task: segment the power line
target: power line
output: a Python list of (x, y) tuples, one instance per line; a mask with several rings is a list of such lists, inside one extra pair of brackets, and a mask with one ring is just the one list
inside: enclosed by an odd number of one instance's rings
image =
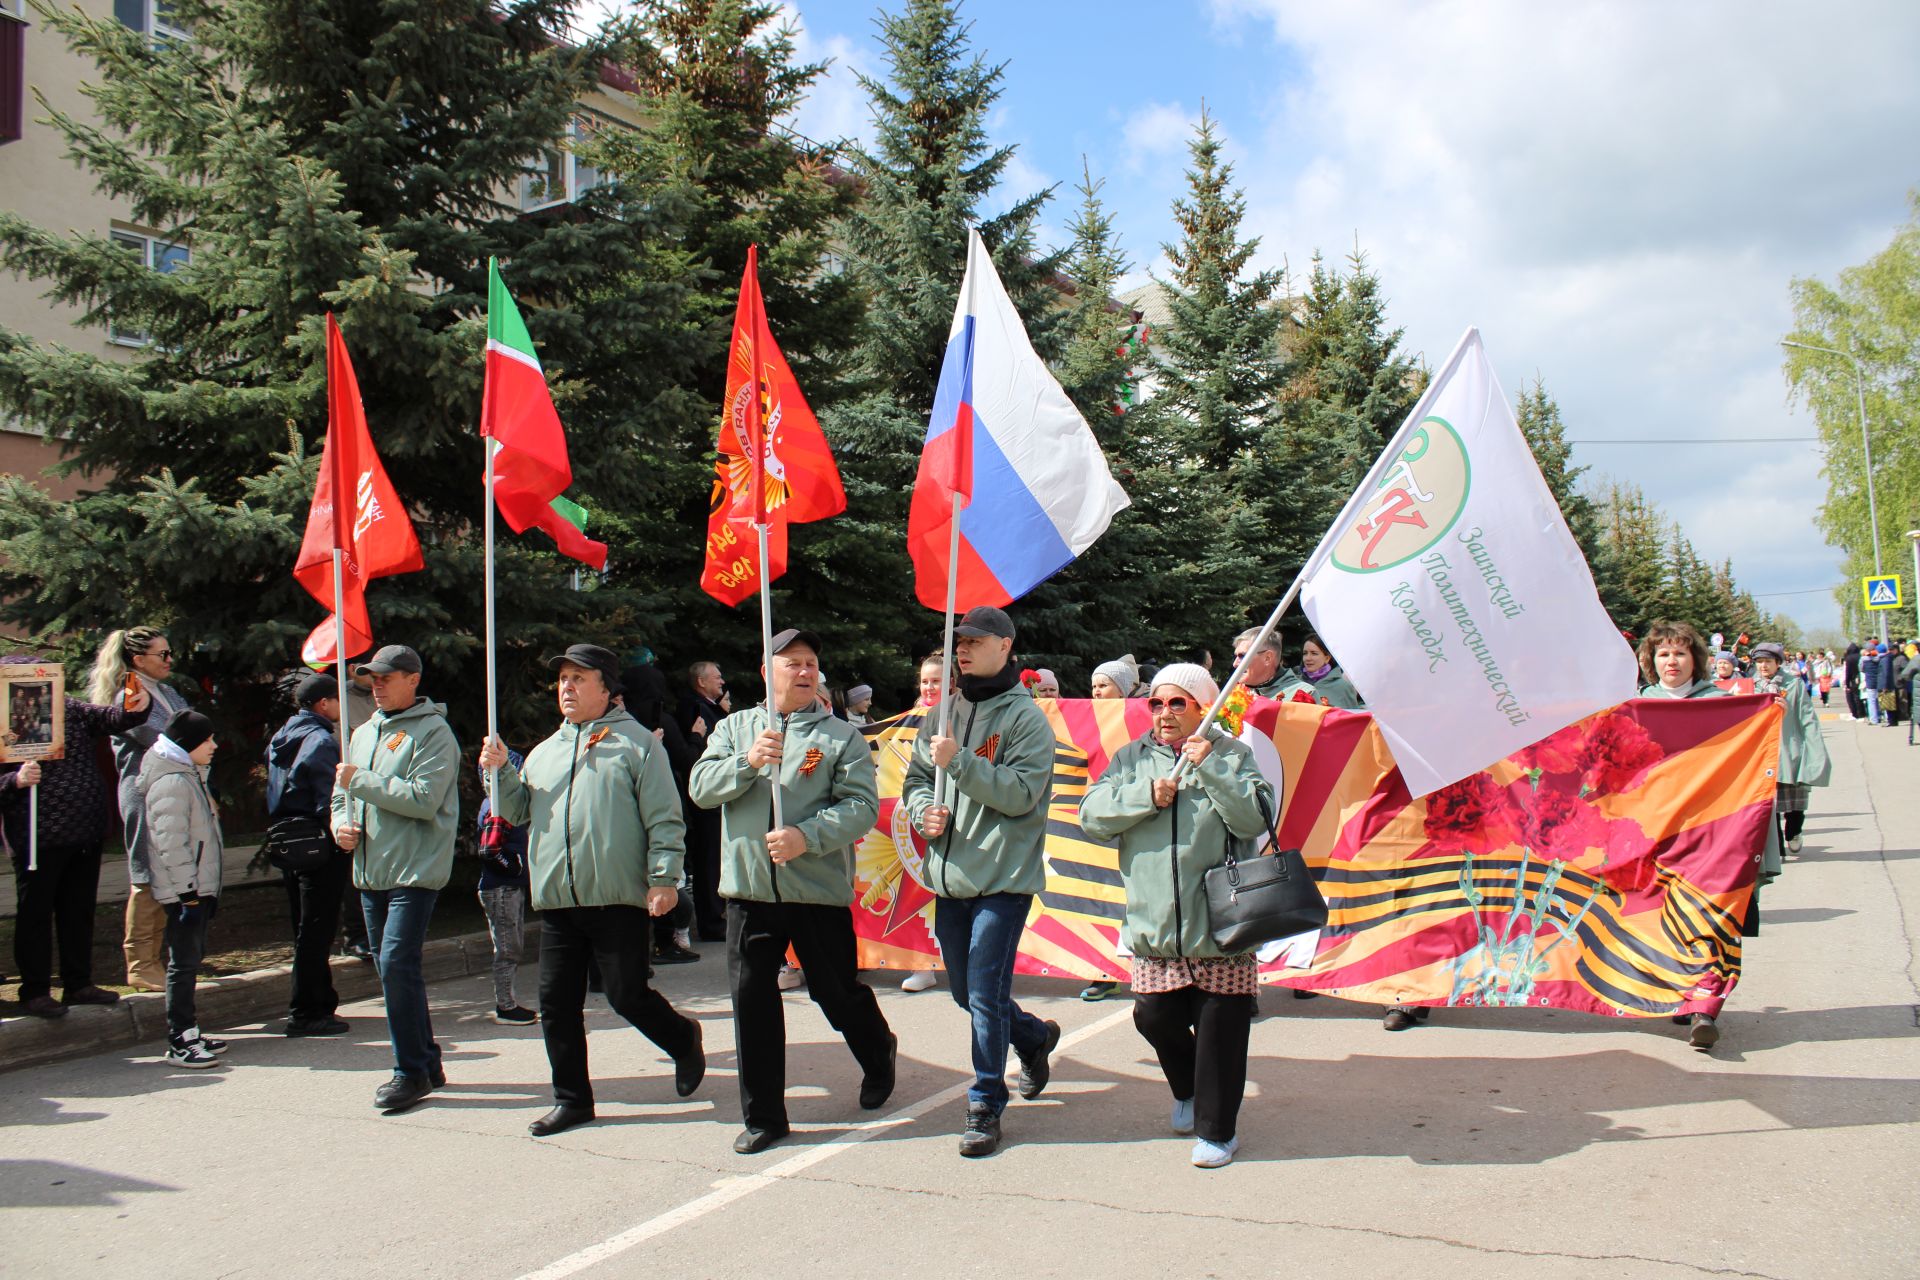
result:
[(1752, 593), (1758, 598), (1766, 598), (1807, 594), (1826, 593), (1843, 589), (1848, 584), (1836, 584), (1832, 586), (1785, 591), (1758, 593)]
[(1798, 443), (1821, 443), (1819, 437), (1667, 437), (1663, 438), (1591, 438), (1569, 439), (1568, 444), (1663, 445), (1670, 444), (1713, 444)]

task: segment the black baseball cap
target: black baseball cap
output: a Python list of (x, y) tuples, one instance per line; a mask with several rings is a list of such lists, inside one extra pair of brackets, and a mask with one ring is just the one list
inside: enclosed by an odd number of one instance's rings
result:
[(395, 644), (381, 647), (368, 662), (358, 665), (354, 670), (355, 674), (388, 674), (398, 672), (418, 674), (423, 670), (421, 660), (417, 653), (409, 647)]
[(296, 704), (302, 708), (311, 708), (321, 700), (338, 697), (338, 684), (334, 678), (327, 675), (315, 674), (303, 678), (296, 687), (294, 693)]
[(1014, 639), (1016, 635), (1014, 624), (1008, 614), (1001, 609), (989, 606), (978, 606), (969, 610), (953, 629), (956, 636), (979, 637), (993, 637)]
[(788, 628), (774, 635), (771, 640), (770, 652), (777, 655), (795, 643), (806, 644), (818, 657), (822, 652), (822, 646), (817, 634), (809, 630), (794, 628)]
[(556, 670), (563, 664), (570, 663), (579, 667), (596, 670), (601, 673), (609, 692), (621, 693), (620, 660), (609, 648), (592, 644), (575, 644), (569, 646), (565, 652), (547, 659), (549, 667)]

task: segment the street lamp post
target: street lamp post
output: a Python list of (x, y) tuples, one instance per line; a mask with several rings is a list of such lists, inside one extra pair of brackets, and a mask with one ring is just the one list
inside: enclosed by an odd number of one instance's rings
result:
[[(1875, 574), (1883, 574), (1868, 420), (1864, 403), (1864, 380), (1862, 368), (1854, 352), (1782, 339), (1783, 346), (1838, 356), (1849, 361), (1852, 365), (1856, 389), (1856, 399), (1861, 431)], [(1888, 642), (1888, 628), (1884, 610), (1876, 610), (1880, 642)], [(1917, 554), (1920, 554), (1920, 543), (1916, 543)], [(1915, 593), (1920, 596), (1920, 585)]]
[(1912, 548), (1915, 569), (1914, 576), (1914, 584), (1916, 623), (1915, 639), (1920, 641), (1920, 530), (1910, 530), (1905, 535)]

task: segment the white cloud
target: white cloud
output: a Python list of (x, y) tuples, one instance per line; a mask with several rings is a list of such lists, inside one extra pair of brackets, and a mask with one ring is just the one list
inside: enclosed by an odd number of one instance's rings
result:
[[(1357, 232), (1392, 297), (1391, 316), (1431, 358), (1442, 358), (1466, 323), (1480, 324), (1509, 385), (1542, 372), (1577, 437), (1811, 436), (1811, 426), (1785, 406), (1776, 340), (1792, 323), (1787, 291), (1792, 276), (1832, 273), (1884, 243), (1902, 217), (1920, 111), (1920, 79), (1910, 73), (1920, 41), (1920, 7), (1888, 2), (1802, 7), (1717, 3), (1625, 6), (1599, 3), (1314, 3), (1309, 0), (1213, 0), (1218, 23), (1277, 43), (1290, 86), (1271, 103), (1250, 148), (1232, 150), (1266, 258), (1344, 253)], [(1754, 591), (1785, 591), (1834, 581), (1837, 561), (1812, 522), (1825, 486), (1809, 446), (1583, 447), (1578, 460), (1639, 483), (1678, 518), (1704, 554), (1733, 557), (1737, 577)], [(1781, 598), (1810, 625), (1838, 619), (1824, 596)]]

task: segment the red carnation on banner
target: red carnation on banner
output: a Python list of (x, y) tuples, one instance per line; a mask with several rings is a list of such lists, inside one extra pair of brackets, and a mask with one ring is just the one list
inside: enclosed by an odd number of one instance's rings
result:
[(1567, 774), (1579, 771), (1582, 765), (1585, 739), (1585, 722), (1576, 722), (1538, 742), (1513, 754), (1510, 758), (1524, 769), (1537, 770), (1544, 775)]
[(1593, 805), (1559, 788), (1544, 787), (1534, 792), (1520, 813), (1522, 839), (1536, 855), (1572, 862), (1591, 848), (1606, 848), (1608, 843), (1606, 820)]
[[(364, 653), (374, 643), (365, 596), (366, 584), (375, 578), (423, 569), (422, 551), (405, 508), (388, 479), (371, 438), (350, 358), (332, 313), (325, 320), (327, 371), (328, 424), (313, 501), (292, 575), (330, 614), (309, 636), (302, 649), (302, 662), (318, 667)], [(341, 616), (345, 653), (336, 653), (334, 550), (342, 551)]]
[(1487, 852), (1514, 844), (1520, 837), (1519, 821), (1510, 792), (1482, 772), (1443, 787), (1427, 796), (1424, 832), (1428, 841), (1441, 850)]
[(737, 304), (717, 446), (720, 455), (712, 491), (701, 585), (705, 592), (725, 604), (734, 605), (758, 592), (761, 585), (751, 529), (762, 522), (768, 525), (767, 582), (777, 580), (786, 570), (789, 523), (818, 521), (844, 512), (847, 499), (828, 443), (770, 330), (757, 275), (757, 245), (750, 246)]
[(1584, 750), (1586, 762), (1582, 777), (1583, 789), (1590, 794), (1611, 794), (1625, 789), (1648, 768), (1664, 759), (1666, 753), (1638, 720), (1620, 714), (1605, 714), (1588, 721)]

